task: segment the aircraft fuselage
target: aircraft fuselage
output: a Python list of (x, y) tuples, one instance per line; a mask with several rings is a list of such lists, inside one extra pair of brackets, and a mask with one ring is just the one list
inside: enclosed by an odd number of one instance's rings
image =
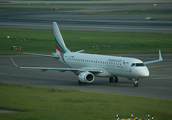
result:
[(92, 54), (78, 53), (64, 53), (62, 58), (64, 58), (60, 60), (66, 65), (72, 68), (83, 68), (81, 69), (88, 68), (93, 68), (97, 69), (97, 68), (102, 70), (102, 73), (98, 73), (94, 75), (98, 77), (111, 77), (115, 76), (126, 77), (130, 79), (135, 78), (141, 78), (148, 77), (149, 75), (149, 71), (142, 61), (138, 59), (134, 58), (124, 57), (111, 56), (103, 55)]

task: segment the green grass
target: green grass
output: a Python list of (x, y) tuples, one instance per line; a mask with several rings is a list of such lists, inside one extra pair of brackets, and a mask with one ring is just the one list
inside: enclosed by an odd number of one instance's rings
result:
[(94, 3), (85, 3), (87, 4), (83, 3), (85, 4), (71, 3), (73, 4), (69, 3), (33, 3), (27, 4), (29, 3), (24, 3), (20, 4), (21, 3), (17, 4), (9, 4), (11, 5), (15, 5), (13, 6), (18, 5), (33, 6), (84, 6), (82, 7), (86, 6), (84, 7), (88, 6), (86, 7), (91, 6), (96, 6), (94, 7), (99, 6), (128, 6), (143, 5), (154, 5), (150, 3), (124, 3), (126, 4), (118, 3), (120, 4), (116, 3), (112, 3), (108, 4), (109, 3), (105, 4), (107, 3), (104, 4), (100, 3), (92, 4)]
[(1, 4), (5, 3), (9, 3), (11, 2), (5, 1), (0, 1)]
[(0, 83), (0, 109), (6, 109), (17, 110), (22, 111), (17, 113), (12, 113), (0, 114), (1, 120), (42, 120), (74, 120), (116, 120), (116, 113), (118, 113), (121, 118), (129, 118), (131, 113), (138, 116), (138, 118), (142, 118), (147, 119), (147, 114), (154, 115), (155, 120), (168, 120), (172, 119), (172, 101), (170, 100), (158, 99), (142, 97), (129, 96), (125, 95), (108, 94), (104, 93), (88, 92), (73, 90), (69, 90), (54, 88), (35, 87), (18, 85), (12, 85), (8, 84)]
[[(36, 0), (39, 1), (62, 1), (60, 0)], [(112, 1), (110, 0), (86, 0), (89, 1)], [(84, 0), (62, 0), (65, 1), (86, 1)], [(17, 1), (28, 1), (26, 0), (14, 0)], [(36, 1), (34, 0), (29, 0), (32, 1)]]
[(53, 10), (55, 8), (33, 8), (19, 7), (0, 7), (0, 11), (17, 11), (30, 10)]
[[(76, 51), (84, 49), (86, 53), (91, 53), (110, 54), (121, 53), (119, 54), (132, 53), (158, 53), (159, 48), (163, 53), (171, 53), (172, 51), (172, 34), (168, 33), (150, 33), (128, 32), (113, 32), (91, 31), (78, 31), (62, 30), (61, 32), (67, 47), (72, 51)], [(0, 54), (22, 54), (22, 52), (40, 53), (49, 54), (55, 52), (55, 44), (54, 39), (53, 30), (31, 29), (6, 28), (1, 28), (0, 31)], [(11, 50), (11, 46), (19, 46), (21, 47), (21, 51), (15, 51)], [(6, 36), (10, 36), (9, 40), (8, 38), (7, 40)], [(104, 46), (109, 46), (109, 48), (105, 48)], [(97, 46), (97, 48), (93, 48), (93, 46)]]
[[(32, 10), (55, 10), (55, 8), (34, 8), (20, 7), (0, 7), (0, 11), (20, 11), (27, 10), (25, 11)], [(64, 10), (62, 11), (67, 10), (86, 10), (83, 8), (58, 8), (58, 10)]]
[(124, 11), (115, 11), (101, 12), (91, 12), (85, 14), (94, 15), (130, 15), (145, 14), (172, 14), (172, 9), (168, 10), (138, 10)]

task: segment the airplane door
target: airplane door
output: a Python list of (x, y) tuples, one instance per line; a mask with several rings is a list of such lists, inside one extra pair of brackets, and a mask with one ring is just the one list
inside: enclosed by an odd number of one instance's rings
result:
[(124, 69), (127, 74), (130, 70), (130, 66), (128, 62), (123, 61)]

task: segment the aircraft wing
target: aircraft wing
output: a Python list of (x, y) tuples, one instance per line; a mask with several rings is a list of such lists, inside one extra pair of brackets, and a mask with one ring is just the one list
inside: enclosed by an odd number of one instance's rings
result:
[(163, 61), (160, 49), (159, 51), (159, 59), (157, 60), (144, 62), (144, 64), (148, 64), (158, 62)]
[(46, 67), (26, 67), (18, 66), (14, 61), (12, 58), (13, 57), (10, 57), (13, 63), (17, 68), (26, 69), (35, 69), (44, 71), (49, 70), (57, 70), (61, 72), (70, 71), (77, 72), (75, 71), (85, 72), (90, 71), (88, 72), (97, 73), (102, 73), (103, 71), (99, 69), (89, 68), (85, 69), (73, 68), (60, 68)]

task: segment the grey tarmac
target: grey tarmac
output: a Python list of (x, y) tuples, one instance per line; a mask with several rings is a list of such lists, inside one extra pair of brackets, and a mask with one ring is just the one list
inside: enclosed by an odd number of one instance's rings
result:
[(37, 0), (33, 1), (28, 1), (30, 0), (26, 1), (20, 1), (14, 0), (16, 1), (9, 0), (5, 0), (11, 2), (12, 4), (16, 3), (14, 4), (23, 3), (60, 3), (67, 4), (65, 3), (72, 4), (95, 4), (99, 3), (101, 4), (105, 4), (110, 3), (108, 4), (115, 3), (171, 3), (171, 0), (162, 0), (164, 1), (160, 0), (143, 0), (145, 1), (141, 0), (111, 0), (107, 1), (109, 0), (102, 1), (104, 0), (96, 1), (92, 0), (94, 1), (85, 1), (87, 0), (83, 1), (62, 1), (64, 0), (58, 1), (35, 1)]
[[(73, 73), (71, 72), (67, 72), (49, 71), (43, 72), (39, 70), (25, 69), (19, 69), (15, 67), (10, 59), (10, 56), (12, 57), (19, 66), (33, 66), (56, 67), (65, 67), (64, 65), (60, 63), (57, 59), (37, 56), (26, 55), (0, 55), (0, 82), (12, 84), (16, 84), (33, 86), (46, 87), (56, 88), (69, 89), (74, 89), (76, 90), (87, 91), (104, 93), (119, 94), (137, 96), (156, 98), (164, 99), (168, 99), (172, 100), (172, 54), (163, 54), (162, 50), (162, 54), (164, 61), (162, 62), (151, 64), (148, 67), (150, 71), (150, 75), (148, 78), (142, 79), (139, 80), (139, 87), (133, 87), (133, 82), (125, 78), (119, 77), (119, 82), (117, 83), (109, 83), (109, 82), (108, 78), (101, 78), (97, 77), (94, 82), (90, 84), (80, 85), (78, 84), (78, 80), (77, 76)], [(156, 54), (129, 54), (127, 55), (123, 54), (120, 56), (125, 56), (132, 57), (140, 59), (144, 61), (148, 61), (153, 60), (158, 58), (158, 53)]]
[[(52, 22), (57, 22), (61, 30), (78, 30), (101, 31), (114, 31), (137, 32), (143, 32), (172, 33), (172, 22), (170, 21), (157, 21), (152, 19), (161, 18), (172, 17), (172, 14), (159, 14), (137, 15), (88, 15), (84, 13), (96, 12), (117, 11), (144, 10), (142, 9), (150, 10), (155, 9), (159, 10), (164, 9), (172, 9), (172, 5), (167, 2), (171, 2), (169, 0), (161, 1), (150, 0), (143, 1), (139, 1), (129, 0), (132, 4), (132, 2), (141, 3), (141, 2), (146, 3), (152, 3), (156, 2), (157, 3), (161, 3), (163, 2), (165, 4), (157, 4), (157, 6), (153, 6), (153, 4), (148, 4), (129, 6), (44, 6), (46, 5), (40, 6), (32, 6), (9, 4), (1, 4), (0, 7), (37, 7), (64, 8), (83, 8), (86, 10), (55, 10), (41, 11), (37, 10), (35, 11), (33, 10), (29, 11), (25, 10), (21, 11), (0, 11), (0, 28), (22, 28), (45, 29), (52, 29)], [(112, 2), (114, 3), (118, 1), (82, 1), (83, 3), (86, 2), (90, 3), (91, 2), (101, 3), (104, 2), (108, 3)], [(119, 2), (123, 3), (127, 3), (126, 0), (122, 1)], [(16, 2), (29, 2), (27, 1), (13, 1)], [(77, 2), (81, 2), (79, 1), (72, 1), (73, 3)], [(39, 1), (30, 1), (33, 2), (41, 2)], [(55, 2), (59, 3), (56, 1), (48, 1), (51, 2)], [(67, 2), (65, 1), (59, 1), (62, 2)], [(151, 19), (146, 19), (146, 18), (150, 18)], [(47, 1), (43, 2), (47, 3)]]

